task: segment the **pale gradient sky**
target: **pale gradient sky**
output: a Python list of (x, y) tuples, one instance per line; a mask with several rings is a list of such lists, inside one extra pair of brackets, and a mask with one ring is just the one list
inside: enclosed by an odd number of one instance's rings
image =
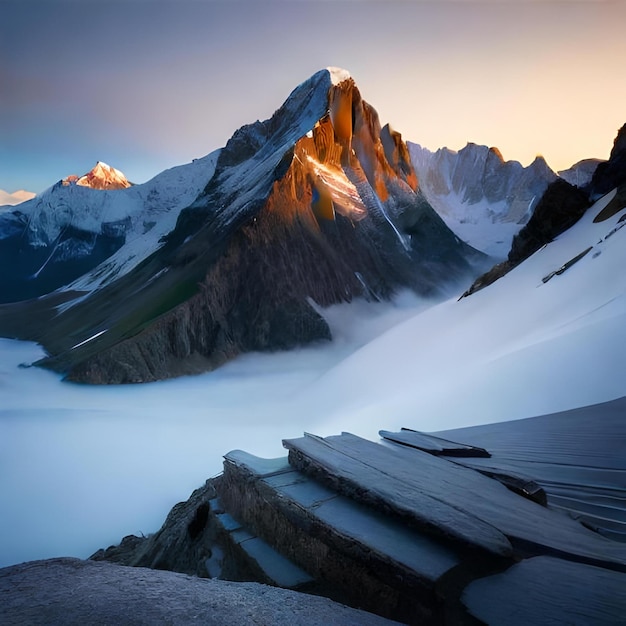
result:
[(607, 158), (618, 128), (626, 121), (626, 83), (624, 79), (626, 2), (595, 0), (438, 0), (430, 1), (409, 0), (169, 0), (0, 0), (0, 188), (11, 191), (21, 188), (39, 192), (66, 175), (86, 173), (99, 159), (122, 170), (134, 182), (144, 182), (162, 170), (204, 155), (223, 145), (240, 125), (269, 117), (295, 86), (323, 67), (333, 65), (348, 68), (365, 98), (404, 138), (434, 149), (444, 146), (459, 150), (468, 141), (499, 147), (505, 158), (528, 164), (538, 152), (544, 155), (553, 169), (562, 169), (585, 157)]

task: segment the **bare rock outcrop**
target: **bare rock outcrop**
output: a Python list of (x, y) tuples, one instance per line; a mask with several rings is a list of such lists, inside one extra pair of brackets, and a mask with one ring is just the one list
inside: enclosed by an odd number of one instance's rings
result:
[(626, 182), (626, 123), (619, 130), (614, 142), (608, 161), (600, 163), (596, 169), (590, 183), (590, 194), (592, 198), (597, 198)]
[(132, 626), (159, 624), (178, 626), (201, 624), (205, 626), (303, 626), (323, 624), (339, 626), (382, 626), (395, 623), (380, 617), (336, 603), (328, 599), (255, 583), (234, 583), (218, 580), (201, 579), (178, 573), (67, 558), (31, 562), (0, 569), (0, 620), (4, 626), (47, 626), (51, 624), (78, 625), (90, 624), (94, 626), (117, 623)]

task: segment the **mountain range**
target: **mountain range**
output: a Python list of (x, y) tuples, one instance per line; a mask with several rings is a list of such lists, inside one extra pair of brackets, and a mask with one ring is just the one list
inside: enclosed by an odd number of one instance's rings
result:
[[(95, 383), (143, 382), (213, 369), (243, 352), (285, 349), (333, 338), (320, 309), (356, 298), (387, 301), (406, 287), (423, 296), (440, 297), (475, 281), (468, 294), (492, 282), (578, 220), (592, 200), (611, 186), (598, 177), (614, 179), (621, 139), (608, 161), (595, 169), (592, 160), (576, 164), (560, 178), (540, 156), (528, 167), (504, 159), (497, 149), (470, 144), (458, 152), (443, 148), (434, 153), (417, 144), (407, 143), (387, 125), (382, 127), (375, 109), (365, 101), (347, 71), (329, 67), (298, 86), (270, 119), (239, 128), (225, 147), (191, 163), (165, 171), (143, 185), (132, 185), (121, 172), (101, 162), (83, 177), (69, 176), (34, 198), (0, 214), (0, 261), (13, 269), (0, 277), (0, 332), (7, 336), (39, 341), (50, 355), (39, 363), (61, 372), (71, 380)], [(566, 206), (565, 195), (573, 207), (557, 220), (555, 205)], [(482, 276), (494, 263), (507, 259)]]
[(5, 207), (16, 205), (26, 201), (34, 197), (37, 194), (24, 190), (20, 190), (10, 193), (4, 190), (0, 189), (0, 208)]
[(2, 327), (14, 336), (40, 341), (51, 354), (45, 364), (83, 382), (141, 382), (210, 369), (245, 351), (284, 349), (330, 338), (329, 327), (315, 308), (363, 297), (375, 300), (389, 299), (401, 287), (427, 295), (443, 293), (449, 285), (468, 279), (488, 264), (487, 257), (459, 239), (429, 204), (420, 190), (405, 142), (387, 126), (381, 126), (375, 110), (363, 100), (352, 78), (343, 70), (322, 70), (297, 87), (271, 119), (241, 127), (222, 150), (185, 167), (185, 180), (194, 179), (185, 194), (163, 192), (165, 173), (142, 186), (103, 192), (80, 186), (82, 181), (63, 181), (0, 221), (0, 253), (17, 267), (4, 281), (5, 302), (38, 297), (37, 302), (4, 308)]
[(549, 184), (558, 178), (542, 157), (538, 157), (526, 168), (516, 161), (505, 161), (497, 149), (470, 143), (458, 152), (442, 148), (433, 153), (417, 144), (409, 143), (409, 150), (424, 194), (453, 231), (470, 244), (495, 258), (504, 258), (508, 252), (513, 235), (527, 222)]

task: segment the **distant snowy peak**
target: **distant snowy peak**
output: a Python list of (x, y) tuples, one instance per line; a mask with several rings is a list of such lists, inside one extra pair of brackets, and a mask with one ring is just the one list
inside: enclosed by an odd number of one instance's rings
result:
[(13, 268), (11, 272), (0, 273), (0, 303), (38, 297), (55, 289), (69, 285), (70, 289), (90, 291), (124, 274), (161, 246), (161, 238), (174, 228), (179, 212), (194, 200), (212, 176), (219, 151), (192, 162), (166, 170), (144, 184), (131, 186), (121, 172), (101, 162), (85, 176), (61, 180), (35, 197), (13, 208), (9, 207), (0, 212), (0, 265)]
[(20, 190), (10, 193), (4, 190), (0, 189), (0, 206), (13, 206), (21, 203), (31, 199), (36, 195), (35, 193), (23, 190)]
[(98, 161), (92, 170), (80, 177), (72, 175), (62, 180), (62, 184), (66, 186), (73, 184), (100, 190), (112, 190), (129, 188), (131, 184), (123, 173), (103, 162)]
[(526, 168), (516, 161), (505, 161), (497, 148), (469, 143), (457, 152), (444, 147), (433, 153), (425, 147), (408, 142), (410, 154), (423, 193), (451, 229), (467, 243), (496, 258), (505, 258), (513, 236), (529, 218), (534, 207), (549, 184), (558, 178), (556, 174), (548, 165), (543, 157), (539, 156)]

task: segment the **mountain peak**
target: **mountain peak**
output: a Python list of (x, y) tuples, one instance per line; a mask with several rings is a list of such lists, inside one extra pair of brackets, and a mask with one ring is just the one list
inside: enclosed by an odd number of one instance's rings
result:
[(497, 147), (490, 147), (489, 149), (489, 153), (495, 156), (500, 163), (504, 163), (504, 161), (505, 161), (501, 152)]
[(326, 68), (330, 75), (331, 81), (333, 85), (337, 85), (347, 79), (351, 78), (350, 72), (342, 68), (330, 66)]
[(62, 181), (63, 185), (67, 186), (73, 184), (88, 187), (93, 189), (108, 190), (129, 188), (131, 184), (122, 172), (99, 160), (92, 169), (81, 177), (74, 175), (69, 176)]

